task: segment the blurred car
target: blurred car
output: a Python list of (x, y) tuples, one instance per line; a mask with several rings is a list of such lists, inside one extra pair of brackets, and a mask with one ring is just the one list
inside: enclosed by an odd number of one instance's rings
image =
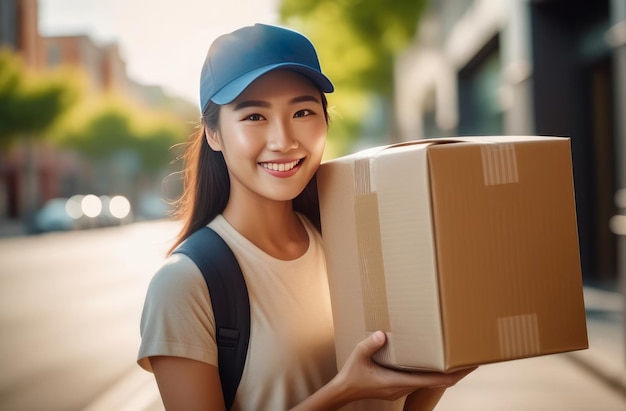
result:
[(171, 214), (171, 207), (159, 194), (145, 194), (140, 199), (137, 208), (137, 215), (139, 219), (146, 220), (161, 219), (169, 217)]
[(67, 213), (66, 206), (68, 199), (66, 198), (55, 198), (46, 202), (42, 208), (36, 213), (33, 223), (33, 232), (40, 233), (52, 231), (67, 231), (76, 229), (78, 226), (76, 220)]
[(55, 198), (48, 201), (36, 214), (32, 226), (32, 232), (39, 233), (54, 231), (67, 231), (71, 230), (113, 226), (127, 223), (133, 220), (132, 212), (129, 200), (122, 196), (116, 196), (112, 198), (108, 196), (82, 195), (78, 194), (68, 198)]

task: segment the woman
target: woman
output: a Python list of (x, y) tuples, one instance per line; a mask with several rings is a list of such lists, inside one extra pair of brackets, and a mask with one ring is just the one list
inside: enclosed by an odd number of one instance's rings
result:
[[(251, 410), (280, 410), (385, 409), (432, 409), (446, 388), (467, 374), (408, 373), (385, 369), (372, 362), (371, 355), (385, 344), (385, 334), (379, 331), (358, 344), (346, 366), (337, 373), (335, 361), (332, 320), (321, 237), (318, 231), (313, 179), (322, 158), (328, 126), (326, 93), (333, 92), (333, 85), (322, 72), (313, 45), (301, 34), (279, 27), (257, 24), (220, 37), (211, 46), (201, 74), (200, 96), (203, 119), (202, 129), (192, 137), (186, 153), (185, 187), (180, 210), (185, 223), (177, 244), (207, 224), (223, 238), (235, 254), (244, 274), (250, 298), (251, 316), (251, 335), (244, 371), (232, 409)], [(154, 373), (164, 404), (168, 410), (221, 410), (225, 408), (219, 377), (214, 322), (209, 293), (198, 268), (185, 256), (172, 254), (151, 281), (142, 318), (142, 339), (138, 364)], [(367, 399), (386, 400), (377, 403)]]

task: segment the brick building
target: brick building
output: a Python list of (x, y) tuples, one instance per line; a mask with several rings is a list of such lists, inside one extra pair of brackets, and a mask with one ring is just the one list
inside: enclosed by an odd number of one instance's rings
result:
[[(133, 81), (127, 75), (125, 62), (116, 43), (99, 44), (87, 35), (49, 36), (40, 36), (38, 25), (38, 0), (0, 0), (0, 47), (8, 47), (21, 57), (29, 69), (42, 70), (53, 69), (61, 65), (79, 68), (85, 75), (94, 94), (112, 91), (122, 94), (146, 105), (159, 105), (168, 100), (160, 88), (144, 86)], [(27, 220), (30, 213), (51, 198), (70, 195), (78, 189), (78, 177), (85, 174), (78, 156), (58, 150), (43, 139), (36, 141), (22, 142), (8, 151), (0, 151), (0, 220)], [(178, 110), (186, 110), (189, 106), (180, 101), (176, 106)]]

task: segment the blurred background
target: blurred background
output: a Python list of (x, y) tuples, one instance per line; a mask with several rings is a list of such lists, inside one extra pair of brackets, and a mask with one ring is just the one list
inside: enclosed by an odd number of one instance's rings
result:
[(326, 159), (372, 146), (408, 140), (465, 135), (550, 135), (571, 137), (581, 257), (590, 342), (589, 351), (488, 366), (445, 397), (438, 409), (565, 409), (626, 410), (626, 356), (624, 306), (626, 267), (626, 4), (625, 0), (232, 0), (226, 3), (215, 0), (0, 0), (0, 365), (0, 410), (160, 409), (153, 380), (133, 363), (138, 343), (138, 324), (145, 288), (180, 226), (167, 217), (181, 189), (179, 154), (199, 120), (197, 90), (200, 69), (210, 42), (218, 35), (255, 22), (285, 25), (305, 33), (316, 45), (323, 68), (338, 90), (330, 96), (331, 122)]

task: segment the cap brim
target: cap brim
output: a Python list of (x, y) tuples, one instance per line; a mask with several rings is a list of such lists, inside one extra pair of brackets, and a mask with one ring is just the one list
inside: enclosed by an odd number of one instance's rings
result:
[(241, 76), (231, 82), (222, 88), (212, 96), (210, 100), (219, 105), (229, 104), (234, 100), (254, 81), (261, 76), (273, 70), (281, 68), (292, 70), (300, 73), (309, 79), (325, 93), (332, 93), (334, 90), (334, 86), (328, 78), (320, 72), (310, 68), (308, 66), (290, 63), (279, 63), (256, 69)]

